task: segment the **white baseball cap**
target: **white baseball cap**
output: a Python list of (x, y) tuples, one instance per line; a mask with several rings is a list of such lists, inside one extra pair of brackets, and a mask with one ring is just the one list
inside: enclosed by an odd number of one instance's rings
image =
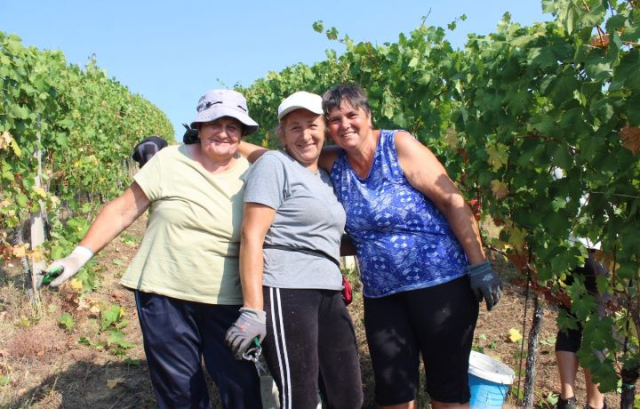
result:
[(278, 120), (280, 120), (289, 113), (298, 109), (305, 109), (311, 112), (319, 115), (323, 113), (321, 96), (304, 91), (299, 91), (294, 93), (281, 102), (278, 108)]

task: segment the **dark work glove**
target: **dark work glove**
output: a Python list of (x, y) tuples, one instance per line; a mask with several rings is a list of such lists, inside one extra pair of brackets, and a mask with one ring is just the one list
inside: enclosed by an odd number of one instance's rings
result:
[(490, 262), (487, 260), (484, 262), (468, 266), (467, 269), (470, 279), (470, 285), (478, 301), (481, 302), (483, 298), (485, 298), (487, 310), (491, 311), (493, 307), (497, 304), (501, 296), (502, 289), (501, 280), (493, 271)]
[(251, 308), (244, 308), (240, 308), (241, 315), (226, 333), (225, 340), (226, 344), (232, 351), (236, 359), (241, 360), (245, 351), (252, 345), (253, 339), (258, 337), (261, 342), (266, 335), (266, 314), (264, 311)]

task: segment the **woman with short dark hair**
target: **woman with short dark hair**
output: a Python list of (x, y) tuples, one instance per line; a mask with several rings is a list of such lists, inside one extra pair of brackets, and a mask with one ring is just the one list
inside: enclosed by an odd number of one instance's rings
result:
[(331, 137), (340, 150), (327, 151), (321, 158), (320, 166), (329, 170), (337, 195), (347, 214), (346, 230), (356, 248), (363, 285), (366, 333), (375, 377), (376, 401), (384, 408), (414, 408), (419, 376), (419, 361), (421, 355), (425, 366), (427, 391), (433, 408), (468, 408), (470, 397), (468, 382), (468, 361), (480, 302), (484, 297), (488, 310), (492, 309), (500, 298), (501, 285), (484, 253), (477, 223), (463, 197), (433, 153), (407, 132), (398, 130), (378, 130), (373, 128), (371, 111), (364, 91), (355, 84), (340, 84), (323, 94), (323, 108)]

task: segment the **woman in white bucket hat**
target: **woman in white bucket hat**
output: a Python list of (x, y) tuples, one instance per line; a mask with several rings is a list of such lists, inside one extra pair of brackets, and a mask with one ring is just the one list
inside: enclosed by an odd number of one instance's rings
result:
[(158, 152), (134, 177), (134, 182), (123, 194), (104, 207), (81, 242), (68, 257), (53, 262), (45, 271), (64, 269), (50, 285), (57, 287), (75, 275), (89, 260), (150, 207), (148, 226), (138, 252), (121, 281), (122, 285), (134, 291), (152, 384), (160, 408), (210, 408), (210, 401), (201, 362), (203, 358), (207, 370), (219, 388), (224, 408), (262, 408), (259, 379), (252, 363), (236, 360), (224, 343), (224, 333), (238, 317), (242, 301), (238, 262), (244, 176), (250, 164), (237, 153), (241, 137), (257, 131), (258, 125), (248, 114), (245, 98), (234, 90), (216, 89), (206, 93), (198, 102), (196, 116), (191, 125), (199, 134), (188, 144), (168, 147)]

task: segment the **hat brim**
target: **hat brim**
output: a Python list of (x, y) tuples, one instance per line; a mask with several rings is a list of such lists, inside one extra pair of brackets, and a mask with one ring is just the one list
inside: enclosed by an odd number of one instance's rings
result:
[(278, 116), (278, 120), (281, 121), (285, 116), (294, 111), (299, 109), (303, 109), (318, 115), (321, 115), (325, 113), (320, 109), (314, 109), (307, 106), (299, 105), (294, 105), (289, 107), (288, 107), (280, 112), (279, 112)]
[(245, 136), (255, 133), (259, 129), (259, 125), (243, 111), (224, 106), (215, 106), (215, 105), (208, 109), (199, 112), (191, 124), (192, 129), (198, 123), (202, 123), (211, 122), (223, 117), (230, 117), (235, 119), (242, 123), (245, 127)]

